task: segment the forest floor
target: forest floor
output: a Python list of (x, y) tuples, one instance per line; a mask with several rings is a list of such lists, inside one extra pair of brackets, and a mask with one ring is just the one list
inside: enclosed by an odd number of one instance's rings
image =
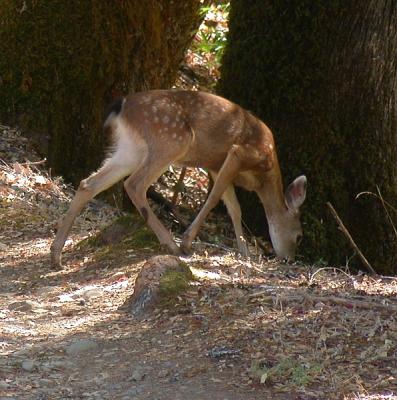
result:
[[(248, 260), (233, 253), (232, 229), (227, 218), (212, 212), (203, 228), (206, 242), (195, 242), (193, 256), (182, 258), (192, 270), (196, 279), (185, 293), (179, 295), (174, 303), (159, 307), (138, 320), (123, 307), (134, 291), (135, 280), (145, 262), (162, 251), (139, 217), (133, 216), (130, 228), (115, 234), (109, 228), (122, 213), (117, 209), (97, 200), (92, 202), (76, 221), (64, 251), (64, 270), (51, 269), (49, 251), (54, 235), (54, 224), (66, 210), (74, 191), (59, 179), (52, 179), (23, 136), (16, 130), (0, 125), (0, 399), (77, 399), (168, 400), (339, 399), (354, 400), (397, 399), (397, 278), (351, 274), (346, 267), (333, 268), (280, 263), (259, 254), (257, 248), (252, 248), (254, 256)], [(187, 62), (177, 83), (178, 88), (211, 88), (219, 72), (216, 51), (207, 52), (208, 43), (197, 41), (195, 50), (187, 53)], [(202, 170), (186, 176), (184, 202), (192, 210), (183, 216), (191, 220), (197, 207), (205, 200), (207, 177)], [(227, 27), (223, 12), (213, 12), (203, 25), (201, 38), (215, 37), (217, 47)], [(156, 212), (177, 235), (182, 231), (172, 214), (153, 203)], [(171, 173), (156, 188), (166, 196), (173, 196), (166, 188), (173, 178)], [(214, 22), (222, 26), (215, 33)]]
[[(1, 126), (0, 159), (0, 399), (179, 399), (183, 400), (320, 399), (397, 399), (397, 279), (350, 274), (346, 269), (326, 268), (296, 264), (289, 265), (259, 256), (244, 260), (219, 243), (227, 243), (228, 238), (214, 236), (219, 230), (232, 231), (223, 217), (213, 213), (204, 227), (213, 244), (195, 242), (195, 254), (183, 258), (197, 277), (185, 294), (180, 294), (173, 305), (158, 308), (139, 321), (121, 307), (133, 293), (135, 279), (145, 261), (162, 251), (138, 218), (121, 237), (98, 240), (90, 240), (120, 215), (120, 211), (100, 201), (93, 201), (77, 220), (64, 252), (64, 270), (56, 271), (51, 268), (49, 254), (55, 222), (67, 209), (73, 190), (41, 169), (40, 161), (28, 147), (28, 141), (15, 130)], [(156, 209), (165, 218), (169, 213)]]

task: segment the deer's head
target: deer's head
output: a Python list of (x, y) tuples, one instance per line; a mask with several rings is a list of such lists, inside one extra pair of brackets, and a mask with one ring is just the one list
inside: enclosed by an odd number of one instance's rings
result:
[(299, 209), (305, 200), (306, 194), (306, 189), (307, 181), (306, 177), (303, 175), (295, 179), (288, 187), (284, 195), (285, 206), (274, 215), (269, 218), (269, 231), (273, 247), (278, 258), (293, 260), (295, 257), (297, 247), (303, 235), (300, 219), (300, 214)]

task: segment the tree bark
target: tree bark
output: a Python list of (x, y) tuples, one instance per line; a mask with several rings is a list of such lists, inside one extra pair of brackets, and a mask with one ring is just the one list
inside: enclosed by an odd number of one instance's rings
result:
[[(397, 4), (391, 0), (374, 0), (353, 2), (300, 0), (296, 2), (259, 0), (248, 3), (242, 0), (231, 0), (229, 43), (224, 56), (221, 81), (219, 87), (220, 93), (257, 113), (274, 131), (285, 184), (300, 173), (308, 175), (308, 195), (303, 211), (305, 236), (302, 245), (303, 253), (313, 261), (325, 260), (331, 263), (344, 263), (353, 253), (340, 236), (326, 209), (326, 202), (330, 201), (339, 211), (349, 230), (377, 272), (397, 272), (397, 238), (381, 202), (373, 196), (355, 196), (364, 190), (376, 193), (378, 185), (385, 201), (395, 206), (397, 202), (397, 57)], [(253, 198), (243, 195), (243, 211), (253, 214)], [(257, 232), (261, 227), (258, 219), (252, 230)], [(397, 218), (395, 211), (389, 211), (395, 225)], [(249, 224), (254, 218), (245, 220)]]
[(88, 173), (97, 168), (103, 158), (106, 139), (102, 133), (102, 126), (105, 109), (113, 99), (129, 92), (168, 87), (172, 84), (185, 51), (200, 21), (199, 13), (200, 1), (136, 0), (113, 1), (63, 0), (2, 0), (0, 7), (0, 86), (1, 93), (0, 118), (4, 121), (19, 125), (27, 131), (34, 132), (41, 138), (48, 137), (48, 159), (53, 171), (76, 183)]

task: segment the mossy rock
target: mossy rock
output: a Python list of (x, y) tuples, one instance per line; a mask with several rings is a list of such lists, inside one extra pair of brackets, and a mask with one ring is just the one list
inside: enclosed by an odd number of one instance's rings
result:
[(169, 305), (173, 303), (181, 293), (183, 293), (189, 286), (194, 277), (188, 265), (175, 256), (166, 255), (151, 257), (144, 265), (135, 282), (135, 287), (134, 294), (125, 303), (122, 307), (123, 308), (137, 317), (142, 317), (155, 308), (161, 306)]
[(79, 249), (94, 248), (98, 248), (96, 256), (97, 261), (116, 257), (123, 256), (128, 252), (135, 250), (147, 250), (158, 251), (162, 248), (156, 236), (146, 225), (141, 217), (136, 214), (128, 214), (120, 217), (113, 222), (96, 235), (80, 242), (78, 246)]
[(194, 277), (190, 269), (186, 263), (180, 261), (176, 267), (171, 267), (165, 271), (159, 282), (159, 292), (161, 297), (163, 301), (168, 301), (171, 299), (175, 299), (175, 297), (184, 292), (189, 286)]

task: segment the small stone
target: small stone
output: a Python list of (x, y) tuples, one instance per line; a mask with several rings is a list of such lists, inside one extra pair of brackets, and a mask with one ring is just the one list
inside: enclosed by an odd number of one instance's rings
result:
[(44, 363), (40, 366), (40, 369), (45, 371), (58, 370), (63, 370), (69, 368), (70, 368), (74, 365), (69, 361), (65, 360), (54, 360), (56, 361), (51, 361)]
[(24, 360), (21, 365), (23, 370), (28, 371), (26, 372), (31, 372), (36, 369), (37, 366), (34, 360), (31, 360), (27, 359), (29, 360)]
[(87, 301), (94, 298), (103, 296), (103, 290), (97, 289), (91, 289), (86, 291), (81, 295), (83, 299)]
[(6, 389), (10, 386), (7, 382), (3, 381), (0, 381), (0, 390), (2, 390)]
[(35, 305), (36, 304), (31, 301), (20, 301), (12, 303), (7, 308), (11, 311), (28, 312), (32, 310)]
[(98, 345), (95, 341), (87, 339), (83, 339), (75, 342), (70, 345), (66, 348), (66, 353), (69, 355), (76, 355), (83, 352), (90, 350), (97, 349)]
[(159, 379), (160, 378), (164, 378), (168, 376), (169, 374), (169, 370), (165, 369), (164, 370), (160, 370), (158, 374)]
[(142, 381), (145, 377), (146, 374), (143, 368), (139, 367), (135, 369), (132, 374), (130, 380), (138, 382), (138, 381)]
[(132, 387), (126, 392), (124, 397), (122, 398), (124, 399), (126, 399), (131, 400), (129, 399), (133, 398), (142, 392), (138, 387)]
[(40, 387), (43, 386), (51, 386), (55, 383), (51, 380), (49, 379), (45, 379), (43, 378), (39, 380)]

